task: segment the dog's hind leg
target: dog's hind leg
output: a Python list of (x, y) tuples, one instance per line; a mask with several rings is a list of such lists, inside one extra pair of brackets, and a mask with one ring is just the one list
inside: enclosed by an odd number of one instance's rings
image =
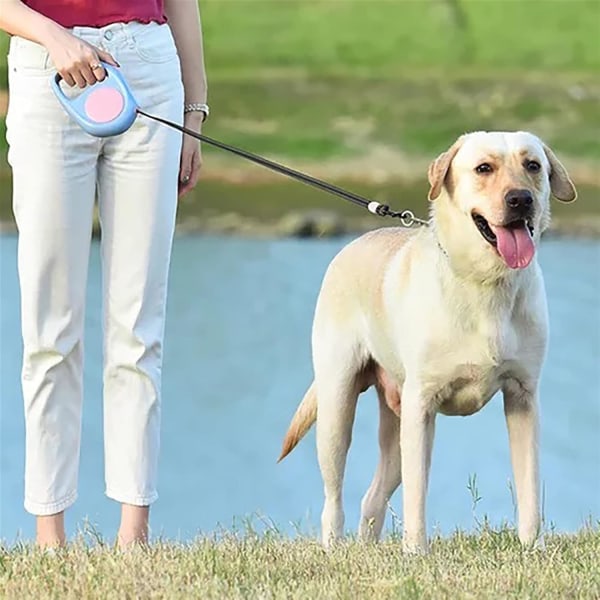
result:
[(342, 488), (348, 450), (350, 445), (357, 401), (360, 390), (357, 381), (358, 363), (359, 359), (356, 353), (348, 348), (344, 351), (338, 344), (334, 344), (325, 352), (321, 350), (315, 353), (315, 382), (318, 401), (317, 410), (316, 436), (318, 459), (324, 486), (325, 500), (321, 519), (323, 544), (327, 547), (334, 541), (343, 536), (344, 516), (342, 501)]
[[(400, 418), (393, 412), (386, 397), (386, 391), (391, 392), (378, 383), (376, 387), (379, 399), (380, 417), (379, 432), (380, 460), (373, 480), (361, 503), (361, 516), (359, 528), (359, 535), (362, 541), (375, 541), (379, 539), (383, 525), (388, 501), (401, 482)], [(399, 400), (399, 393), (394, 388), (392, 395)]]

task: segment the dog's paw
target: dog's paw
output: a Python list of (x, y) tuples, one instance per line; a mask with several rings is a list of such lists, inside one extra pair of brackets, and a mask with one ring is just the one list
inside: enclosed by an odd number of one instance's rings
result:
[(379, 541), (381, 527), (380, 527), (373, 516), (369, 518), (361, 518), (361, 521), (359, 525), (359, 540), (364, 543), (375, 543)]
[(403, 553), (407, 555), (417, 556), (421, 556), (425, 555), (429, 552), (427, 541), (426, 539), (412, 540), (404, 538), (402, 546), (403, 548)]
[(520, 541), (524, 550), (532, 552), (545, 552), (546, 548), (544, 537), (541, 533), (533, 539), (530, 537), (524, 537), (520, 538)]
[(321, 540), (322, 547), (326, 550), (331, 550), (340, 544), (343, 540), (343, 536), (332, 532), (327, 533), (323, 533)]

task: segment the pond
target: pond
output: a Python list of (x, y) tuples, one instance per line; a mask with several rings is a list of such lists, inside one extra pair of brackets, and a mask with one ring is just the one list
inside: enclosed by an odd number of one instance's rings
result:
[[(310, 332), (315, 300), (326, 265), (348, 239), (252, 239), (212, 236), (181, 236), (176, 239), (172, 266), (163, 381), (163, 434), (159, 498), (152, 511), (153, 535), (188, 541), (198, 534), (243, 527), (248, 518), (261, 528), (266, 519), (286, 533), (316, 534), (320, 517), (322, 490), (314, 443), (314, 430), (282, 464), (275, 464), (286, 427), (311, 378)], [(600, 518), (600, 242), (562, 239), (544, 241), (539, 252), (548, 291), (551, 321), (551, 343), (542, 383), (541, 470), (545, 524), (559, 531), (576, 531), (590, 518)], [(493, 524), (514, 523), (514, 506), (510, 492), (511, 469), (501, 400), (498, 396), (480, 413), (467, 419), (444, 417), (438, 419), (428, 503), (429, 531), (449, 534), (456, 528), (471, 529), (486, 515)], [(0, 365), (0, 538), (10, 543), (33, 536), (33, 523), (22, 507), (24, 434), (20, 378), (19, 298), (16, 271), (16, 236), (4, 235), (0, 237), (1, 298)], [(118, 518), (118, 506), (103, 495), (101, 375), (100, 270), (98, 244), (92, 244), (86, 323), (86, 364), (83, 436), (78, 502), (67, 514), (70, 534), (88, 521), (103, 536), (112, 539)], [(368, 392), (360, 399), (345, 483), (346, 527), (356, 531), (360, 500), (370, 482), (377, 460), (377, 409), (374, 393)], [(388, 517), (386, 528), (397, 527), (402, 514), (400, 489), (390, 502), (397, 517)], [(468, 483), (474, 474), (481, 499), (474, 509)]]

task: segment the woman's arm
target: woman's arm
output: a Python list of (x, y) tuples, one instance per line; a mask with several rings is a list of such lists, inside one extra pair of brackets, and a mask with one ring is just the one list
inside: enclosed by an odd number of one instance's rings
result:
[(204, 61), (200, 13), (197, 0), (164, 0), (164, 8), (173, 34), (180, 58), (186, 103), (205, 103), (207, 98), (207, 85)]
[(81, 87), (100, 81), (106, 76), (103, 68), (91, 69), (102, 60), (118, 67), (116, 62), (109, 53), (100, 50), (74, 36), (56, 22), (29, 8), (19, 0), (0, 0), (2, 7), (0, 13), (0, 29), (17, 36), (25, 38), (45, 46), (55, 67), (68, 85), (77, 85)]
[[(207, 97), (207, 83), (204, 60), (200, 13), (197, 0), (164, 0), (164, 9), (169, 22), (180, 57), (185, 103), (206, 103)], [(184, 135), (179, 178), (180, 183), (179, 190), (181, 195), (192, 189), (197, 183), (201, 161), (200, 145), (195, 139)], [(200, 131), (205, 115), (201, 112), (187, 112), (184, 117), (185, 126), (196, 131)]]
[(0, 12), (0, 28), (10, 34), (25, 38), (43, 45), (56, 34), (56, 31), (60, 26), (50, 19), (31, 9), (19, 0), (2, 0), (2, 8)]

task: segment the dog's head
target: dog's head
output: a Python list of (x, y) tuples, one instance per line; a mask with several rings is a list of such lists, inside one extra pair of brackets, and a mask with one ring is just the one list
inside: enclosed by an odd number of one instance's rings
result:
[(483, 261), (485, 265), (497, 270), (499, 265), (513, 269), (525, 268), (531, 262), (541, 233), (550, 223), (550, 194), (565, 203), (576, 200), (576, 190), (565, 169), (548, 146), (535, 136), (526, 132), (474, 132), (460, 137), (449, 150), (440, 155), (429, 167), (429, 199), (436, 202), (433, 211), (437, 229), (451, 247), (448, 251), (455, 251), (472, 261)]

